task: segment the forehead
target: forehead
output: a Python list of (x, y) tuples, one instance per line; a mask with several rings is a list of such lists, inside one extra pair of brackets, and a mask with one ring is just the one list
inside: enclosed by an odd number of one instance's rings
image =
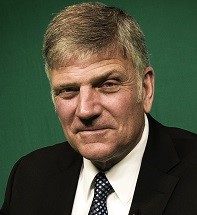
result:
[(103, 76), (109, 76), (114, 74), (119, 75), (117, 74), (122, 75), (124, 76), (129, 74), (131, 75), (133, 70), (134, 70), (132, 65), (130, 61), (127, 59), (123, 59), (123, 58), (116, 55), (112, 56), (103, 56), (99, 55), (99, 56), (94, 55), (84, 58), (85, 59), (80, 59), (72, 60), (66, 63), (61, 67), (57, 69), (52, 70), (51, 73), (51, 81), (52, 85), (61, 84), (59, 83), (79, 82), (90, 81), (93, 79), (99, 78)]

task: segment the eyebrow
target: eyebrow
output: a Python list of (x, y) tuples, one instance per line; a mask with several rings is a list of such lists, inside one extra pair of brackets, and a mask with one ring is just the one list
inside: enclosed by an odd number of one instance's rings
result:
[(91, 81), (92, 81), (92, 85), (96, 85), (101, 83), (108, 79), (110, 76), (110, 78), (114, 78), (120, 76), (120, 73), (117, 72), (117, 70), (110, 70), (110, 71), (102, 75), (95, 77), (93, 77)]
[[(120, 70), (115, 69), (111, 70), (104, 74), (99, 75), (95, 77), (90, 78), (90, 84), (91, 82), (92, 86), (95, 86), (103, 82), (109, 78), (109, 77), (112, 78), (117, 78), (121, 76), (121, 72), (120, 74), (119, 71)], [(80, 83), (75, 81), (73, 82), (63, 83), (57, 86), (53, 87), (53, 90), (54, 92), (65, 88), (68, 87), (80, 87)]]

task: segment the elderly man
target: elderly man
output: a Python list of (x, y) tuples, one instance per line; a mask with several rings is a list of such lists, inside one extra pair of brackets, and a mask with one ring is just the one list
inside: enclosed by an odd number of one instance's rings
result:
[(99, 3), (82, 3), (65, 8), (50, 23), (46, 32), (44, 42), (44, 54), (46, 66), (46, 72), (50, 82), (54, 105), (60, 120), (67, 142), (38, 150), (20, 159), (13, 168), (9, 181), (4, 202), (0, 214), (8, 215), (88, 215), (98, 214), (121, 215), (131, 214), (152, 215), (170, 215), (174, 214), (187, 215), (197, 214), (197, 135), (180, 129), (165, 127), (154, 120), (149, 114), (152, 105), (154, 92), (154, 73), (149, 62), (143, 34), (138, 24), (133, 18), (117, 8), (109, 7)]

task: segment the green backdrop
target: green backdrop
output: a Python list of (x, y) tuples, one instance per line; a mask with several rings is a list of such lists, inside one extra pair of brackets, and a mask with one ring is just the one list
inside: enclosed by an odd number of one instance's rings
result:
[[(42, 46), (42, 39), (47, 25), (56, 12), (63, 8), (67, 5), (79, 2), (80, 1), (56, 0), (1, 0), (0, 5), (0, 106), (0, 204), (1, 206), (8, 176), (12, 166), (20, 157), (36, 149), (63, 141), (64, 137), (50, 98), (49, 85), (44, 73), (43, 63), (41, 50)], [(112, 0), (102, 2), (120, 7), (134, 16), (141, 25), (146, 37), (151, 61), (156, 73), (156, 87), (155, 100), (152, 112), (153, 115), (164, 124), (183, 128), (197, 133), (197, 128), (196, 124), (197, 120), (197, 59), (197, 0), (167, 0), (163, 1), (153, 0)]]

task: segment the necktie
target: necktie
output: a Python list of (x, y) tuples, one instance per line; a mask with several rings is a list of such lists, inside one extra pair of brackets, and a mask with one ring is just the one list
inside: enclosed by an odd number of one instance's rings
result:
[(91, 205), (90, 210), (88, 215), (108, 215), (107, 206), (106, 201), (108, 196), (113, 190), (112, 186), (111, 185), (106, 177), (104, 173), (100, 172), (95, 176), (95, 180), (94, 195), (93, 200)]

